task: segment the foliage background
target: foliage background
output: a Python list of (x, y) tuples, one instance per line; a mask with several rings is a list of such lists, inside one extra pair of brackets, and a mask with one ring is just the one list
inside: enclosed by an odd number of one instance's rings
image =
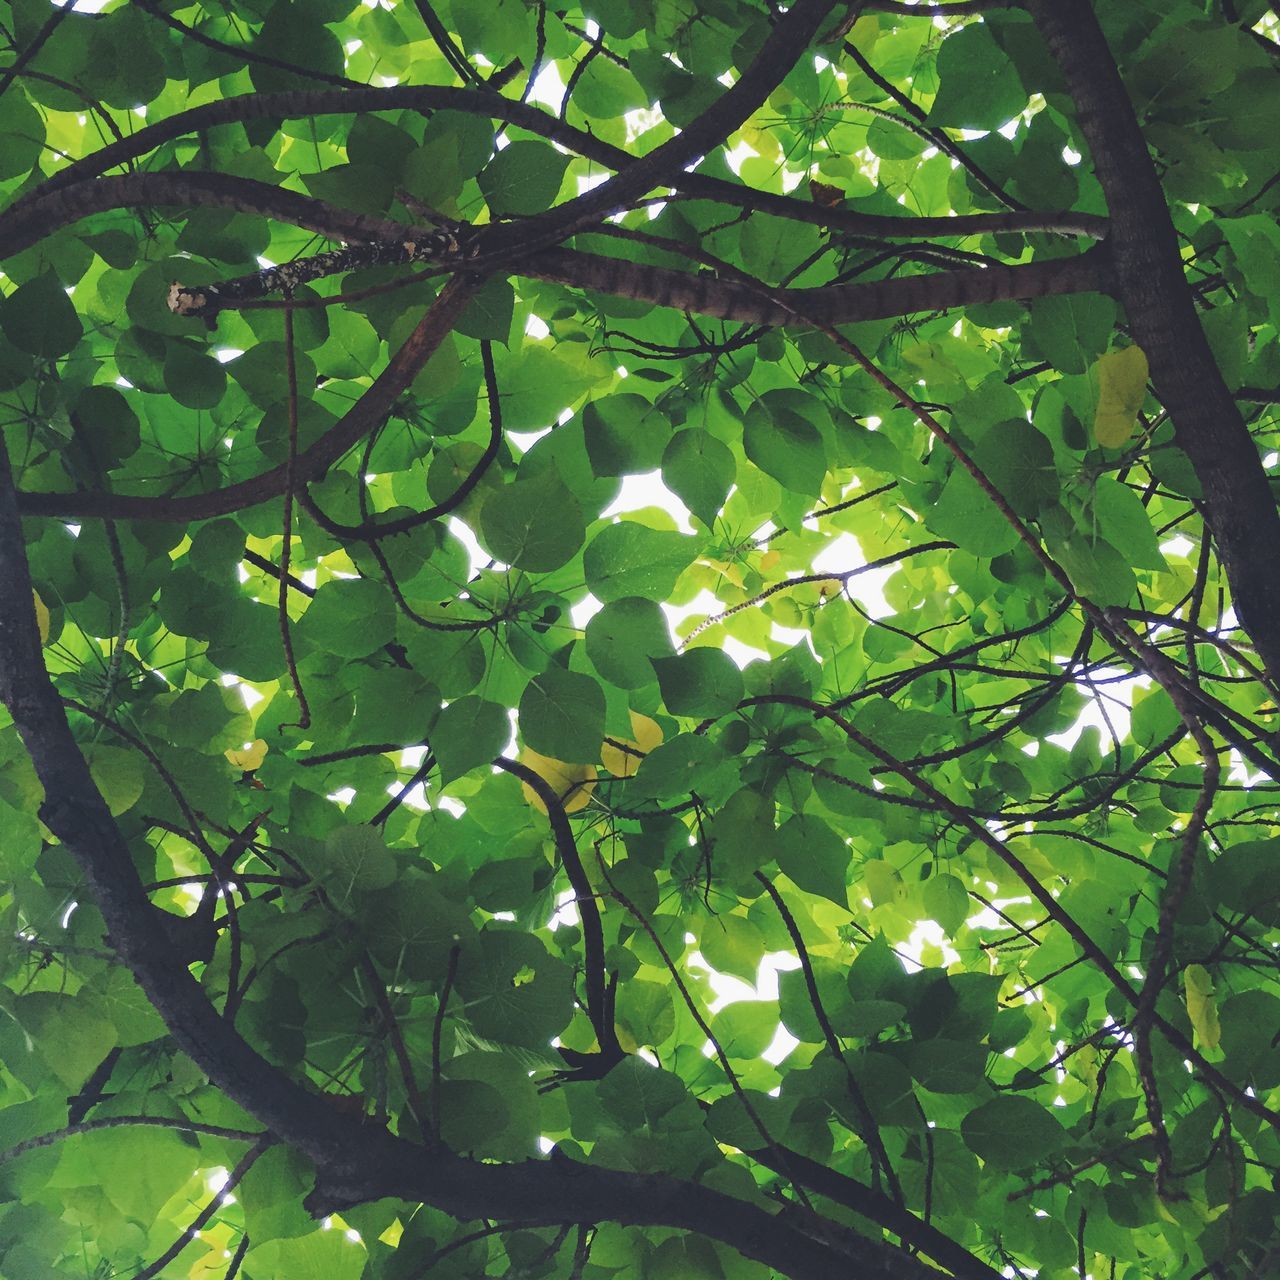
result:
[(1110, 5), (972, 3), (926, 6), (603, 0), (560, 8), (514, 0), (353, 6), (350, 0), (137, 0), (88, 14), (26, 0), (5, 6), (0, 84), (0, 412), (13, 480), (0, 511), (0, 685), (13, 719), (0, 733), (0, 1269), (5, 1277), (516, 1277), (1017, 1276), (1242, 1280), (1277, 1268), (1276, 705), (1280, 627), (1273, 488), (1280, 284), (1278, 14), (1257, 0)]

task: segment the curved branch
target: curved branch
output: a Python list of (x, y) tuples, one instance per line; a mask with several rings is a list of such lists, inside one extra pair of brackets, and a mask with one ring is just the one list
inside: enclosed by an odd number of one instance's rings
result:
[(333, 239), (364, 244), (416, 242), (424, 246), (442, 233), (424, 228), (414, 228), (385, 218), (340, 209), (304, 194), (257, 180), (216, 173), (185, 170), (181, 171), (137, 172), (83, 181), (16, 204), (0, 218), (0, 258), (8, 258), (36, 244), (56, 230), (97, 212), (154, 205), (215, 207), (274, 218)]
[[(622, 211), (643, 194), (676, 180), (675, 176), (716, 148), (761, 106), (806, 50), (838, 0), (797, 0), (780, 18), (741, 77), (674, 137), (625, 167), (611, 179), (546, 212), (534, 216), (505, 232), (506, 247), (522, 257), (532, 249), (551, 245), (609, 215)], [(861, 0), (855, 0), (850, 9), (857, 10)]]
[(522, 763), (500, 756), (493, 762), (497, 767), (519, 779), (535, 793), (545, 806), (559, 856), (574, 893), (582, 924), (587, 1012), (598, 1040), (601, 1053), (611, 1066), (623, 1056), (609, 1011), (606, 990), (606, 970), (602, 923), (596, 894), (585, 872), (561, 797), (543, 777)]

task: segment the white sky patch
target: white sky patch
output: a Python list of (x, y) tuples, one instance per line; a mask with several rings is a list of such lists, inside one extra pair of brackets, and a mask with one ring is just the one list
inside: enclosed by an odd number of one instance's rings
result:
[(961, 958), (959, 953), (950, 944), (946, 932), (933, 920), (929, 919), (918, 922), (906, 941), (895, 945), (895, 951), (908, 967), (909, 972), (923, 967), (921, 957), (926, 946), (938, 947), (943, 955), (942, 966), (948, 967), (958, 962)]
[[(1067, 729), (1057, 734), (1046, 735), (1047, 740), (1069, 749), (1075, 744), (1083, 730), (1091, 726), (1098, 727), (1102, 736), (1102, 746), (1104, 753), (1111, 744), (1111, 730), (1107, 724), (1108, 718), (1112, 727), (1122, 740), (1128, 735), (1131, 708), (1135, 696), (1150, 686), (1150, 680), (1145, 676), (1096, 684), (1096, 695), (1086, 702), (1075, 722)], [(1105, 681), (1121, 673), (1104, 668), (1096, 674)], [(1089, 686), (1081, 681), (1079, 688), (1082, 693), (1090, 692)], [(1099, 700), (1105, 705), (1105, 718)]]
[[(788, 952), (768, 953), (762, 957), (754, 986), (735, 976), (713, 970), (699, 951), (694, 951), (684, 963), (687, 968), (706, 972), (715, 997), (706, 1008), (712, 1016), (730, 1004), (747, 1001), (767, 1003), (776, 1006), (779, 996), (779, 973), (800, 968), (800, 958)], [(779, 1021), (773, 1040), (760, 1056), (772, 1065), (776, 1065), (789, 1055), (799, 1042)]]
[(548, 426), (534, 431), (526, 432), (505, 431), (505, 437), (513, 447), (514, 451), (521, 455), (528, 451), (535, 443), (550, 432), (552, 428)]
[(744, 141), (739, 141), (734, 147), (725, 153), (725, 159), (730, 168), (736, 175), (740, 175), (743, 164), (749, 159), (754, 158), (757, 153)]
[(659, 471), (627, 475), (622, 478), (620, 491), (616, 498), (602, 514), (603, 519), (649, 507), (659, 507), (669, 512), (675, 521), (680, 532), (690, 534), (695, 533), (688, 508), (663, 482)]
[(788, 952), (767, 953), (762, 957), (754, 985), (734, 976), (718, 972), (710, 966), (700, 951), (693, 951), (684, 964), (688, 969), (705, 971), (716, 998), (707, 1007), (713, 1015), (729, 1005), (744, 1001), (754, 1001), (776, 1003), (779, 996), (778, 973), (800, 968), (798, 956)]
[(579, 630), (584, 629), (591, 618), (604, 607), (602, 603), (593, 595), (589, 593), (580, 601), (571, 607), (570, 618), (573, 627)]
[[(847, 585), (848, 591), (873, 618), (889, 617), (895, 612), (883, 595), (883, 586), (898, 566), (890, 565), (866, 573), (850, 579)], [(844, 573), (866, 563), (866, 559), (856, 538), (849, 534), (840, 534), (812, 559), (812, 572)]]
[(550, 62), (540, 70), (534, 81), (528, 97), (529, 102), (543, 105), (558, 113), (565, 89), (565, 84), (554, 62)]
[(489, 562), (489, 558), (481, 548), (472, 531), (466, 524), (454, 517), (448, 517), (447, 524), (450, 532), (457, 536), (466, 549), (470, 560), (469, 571), (469, 576), (475, 574)]
[(568, 889), (557, 896), (557, 908), (547, 926), (551, 931), (563, 926), (577, 926), (581, 919), (576, 897), (574, 890)]

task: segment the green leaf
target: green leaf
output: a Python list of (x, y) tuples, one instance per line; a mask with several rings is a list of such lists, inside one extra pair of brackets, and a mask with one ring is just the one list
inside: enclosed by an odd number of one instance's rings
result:
[(14, 1003), (12, 1015), (40, 1050), (47, 1066), (68, 1091), (77, 1090), (89, 1077), (103, 1056), (116, 1042), (115, 1029), (100, 1011), (97, 1002), (51, 992), (34, 992), (23, 996)]
[(653, 664), (666, 706), (672, 714), (693, 717), (715, 717), (734, 709), (745, 694), (741, 671), (731, 658), (720, 649), (696, 648), (677, 656), (654, 659)]
[(217, 360), (181, 342), (171, 342), (166, 349), (164, 368), (164, 380), (166, 389), (177, 402), (193, 409), (209, 409), (218, 404), (225, 391), (227, 380), (224, 368)]
[(489, 762), (502, 752), (511, 733), (511, 726), (505, 709), (499, 704), (470, 695), (451, 703), (441, 711), (431, 732), (431, 746), (439, 764), (440, 782), (444, 785), (476, 766)]
[(1134, 568), (1164, 570), (1168, 568), (1150, 519), (1139, 496), (1126, 485), (1110, 477), (1102, 476), (1094, 482), (1093, 504), (1100, 531), (1110, 545), (1116, 548)]
[(598, 683), (589, 676), (553, 666), (528, 682), (519, 704), (519, 726), (522, 739), (535, 751), (569, 763), (589, 763), (598, 759), (604, 732), (605, 698)]
[(556, 198), (570, 157), (542, 141), (522, 140), (513, 142), (498, 152), (478, 176), (479, 186), (494, 217), (537, 214), (548, 209)]
[(594, 399), (583, 408), (583, 428), (587, 451), (594, 473), (599, 476), (619, 476), (656, 470), (663, 455), (663, 448), (670, 435), (670, 426), (664, 416), (644, 397), (631, 393), (620, 393)]
[(0, 104), (0, 178), (5, 180), (25, 174), (37, 162), (42, 150), (46, 134), (44, 122), (39, 113), (30, 103), (19, 84), (11, 84)]
[(744, 422), (744, 449), (748, 458), (786, 488), (810, 498), (817, 498), (827, 466), (823, 435), (812, 423), (776, 397), (766, 396), (754, 402), (748, 410)]
[(1058, 1151), (1065, 1139), (1061, 1124), (1052, 1113), (1025, 1095), (1006, 1094), (990, 1100), (967, 1114), (960, 1125), (965, 1144), (987, 1164), (1002, 1170), (1020, 1170), (1036, 1165)]
[(652, 1132), (660, 1132), (664, 1118), (689, 1097), (685, 1086), (678, 1076), (650, 1065), (639, 1058), (633, 1056), (627, 1058), (609, 1073), (599, 1087), (600, 1101), (607, 1112), (629, 1128), (642, 1127)]
[(736, 474), (736, 466), (730, 449), (705, 430), (683, 430), (673, 435), (662, 456), (661, 467), (664, 484), (681, 499), (693, 514), (710, 528), (724, 504)]
[(552, 466), (537, 475), (518, 479), (512, 484), (490, 494), (481, 511), (481, 533), (488, 550), (500, 561), (530, 572), (549, 572), (566, 563), (580, 547), (586, 529), (581, 506)]
[(1154, 687), (1142, 696), (1135, 696), (1130, 723), (1130, 730), (1134, 741), (1146, 748), (1153, 747), (1176, 731), (1182, 724), (1181, 716), (1167, 693), (1159, 687)]
[(328, 896), (339, 906), (348, 902), (353, 894), (381, 889), (393, 882), (396, 872), (396, 860), (388, 849), (380, 832), (372, 826), (340, 826), (326, 838), (321, 855), (324, 871), (323, 880)]
[(265, 1274), (288, 1275), (293, 1280), (359, 1280), (365, 1265), (365, 1249), (348, 1241), (343, 1231), (317, 1229), (307, 1235), (291, 1239), (271, 1239), (251, 1248), (246, 1255), (246, 1265)]
[(365, 579), (332, 580), (320, 586), (298, 626), (298, 632), (315, 648), (349, 659), (362, 658), (376, 651), (393, 638), (395, 631), (395, 606), (389, 590), (380, 583)]
[(848, 877), (852, 860), (852, 852), (826, 822), (819, 818), (797, 813), (789, 819), (777, 831), (775, 839), (776, 858), (780, 868), (801, 890), (827, 898), (843, 908), (848, 906)]
[(680, 574), (692, 562), (698, 551), (698, 540), (681, 534), (657, 530), (629, 521), (625, 521), (603, 527), (587, 544), (584, 561), (587, 585), (594, 595), (606, 604), (630, 596), (644, 596), (652, 599), (667, 598)]
[(1106, 350), (1116, 318), (1115, 303), (1107, 296), (1090, 293), (1037, 299), (1031, 305), (1027, 336), (1054, 367), (1065, 373), (1083, 374), (1099, 355)]
[(949, 35), (942, 43), (937, 56), (938, 91), (929, 113), (929, 124), (981, 130), (997, 130), (1024, 109), (1028, 97), (1013, 63), (996, 42), (986, 23), (972, 23)]
[(706, 924), (699, 940), (700, 952), (715, 971), (731, 974), (754, 984), (765, 949), (764, 940), (758, 927), (746, 918), (730, 914), (720, 914)]
[(54, 359), (71, 351), (80, 340), (83, 329), (74, 305), (56, 276), (47, 271), (22, 284), (5, 298), (0, 306), (0, 327), (16, 348), (42, 358)]
[(478, 339), (485, 339), (506, 344), (509, 338), (515, 302), (515, 293), (509, 281), (494, 276), (488, 280), (472, 298), (455, 328), (456, 332)]
[(968, 472), (957, 465), (950, 475), (936, 504), (926, 514), (926, 525), (939, 536), (954, 541), (957, 545), (976, 556), (991, 558), (1012, 549), (1019, 541), (1016, 529), (995, 503)]
[(971, 1042), (942, 1039), (932, 1039), (907, 1045), (904, 1056), (912, 1076), (925, 1088), (937, 1094), (964, 1094), (977, 1090), (983, 1083), (988, 1050), (982, 1045)]
[(974, 460), (1019, 515), (1034, 516), (1043, 508), (1056, 502), (1060, 493), (1059, 479), (1052, 447), (1047, 438), (1026, 421), (1005, 421), (992, 426), (982, 437), (973, 453)]
[(603, 678), (625, 689), (635, 689), (653, 683), (656, 670), (649, 660), (669, 658), (674, 651), (667, 619), (657, 601), (639, 597), (622, 597), (607, 604), (588, 621), (585, 633), (586, 652), (595, 668)]
[(145, 783), (144, 763), (138, 755), (124, 748), (105, 744), (95, 744), (84, 751), (94, 781), (113, 816), (117, 816), (130, 810), (142, 796)]
[(968, 893), (962, 881), (953, 874), (933, 875), (923, 886), (923, 905), (928, 916), (939, 924), (948, 936), (954, 937), (970, 914), (970, 902)]
[(722, 757), (715, 744), (705, 737), (694, 734), (681, 734), (663, 743), (650, 752), (641, 764), (631, 785), (636, 794), (657, 798), (686, 795), (704, 773)]

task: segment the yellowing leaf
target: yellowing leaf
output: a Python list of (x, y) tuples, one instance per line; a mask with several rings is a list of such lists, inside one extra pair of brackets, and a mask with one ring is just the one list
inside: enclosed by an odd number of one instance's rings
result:
[[(527, 747), (520, 753), (520, 762), (544, 779), (561, 799), (567, 814), (579, 811), (587, 805), (598, 775), (594, 764), (571, 764), (541, 754)], [(546, 806), (536, 791), (526, 783), (522, 783), (522, 791), (526, 802), (543, 814), (547, 812)]]
[(1148, 372), (1148, 362), (1144, 352), (1136, 345), (1101, 355), (1093, 366), (1098, 388), (1098, 400), (1095, 413), (1094, 436), (1100, 446), (1113, 448), (1122, 447), (1130, 437), (1136, 417), (1145, 397)]
[(607, 741), (601, 747), (601, 761), (605, 769), (616, 777), (625, 778), (634, 776), (644, 756), (662, 743), (663, 735), (660, 726), (650, 718), (633, 711), (630, 714), (634, 739), (625, 741), (619, 746)]
[(235, 1233), (227, 1224), (216, 1223), (201, 1230), (199, 1240), (201, 1244), (207, 1246), (207, 1252), (193, 1261), (188, 1274), (189, 1280), (212, 1280), (225, 1275)]
[(38, 593), (33, 590), (33, 602), (42, 646), (48, 642), (50, 627), (50, 612)]
[(1211, 975), (1203, 965), (1191, 964), (1183, 970), (1184, 988), (1188, 1015), (1194, 1029), (1197, 1042), (1205, 1049), (1217, 1049), (1220, 1041), (1220, 1027), (1215, 994)]
[(227, 749), (224, 754), (229, 763), (235, 768), (243, 772), (252, 772), (260, 766), (268, 750), (268, 745), (265, 740), (260, 738), (240, 749)]
[(735, 562), (719, 560), (705, 556), (699, 563), (712, 569), (718, 577), (722, 577), (741, 589), (744, 585), (742, 566)]

